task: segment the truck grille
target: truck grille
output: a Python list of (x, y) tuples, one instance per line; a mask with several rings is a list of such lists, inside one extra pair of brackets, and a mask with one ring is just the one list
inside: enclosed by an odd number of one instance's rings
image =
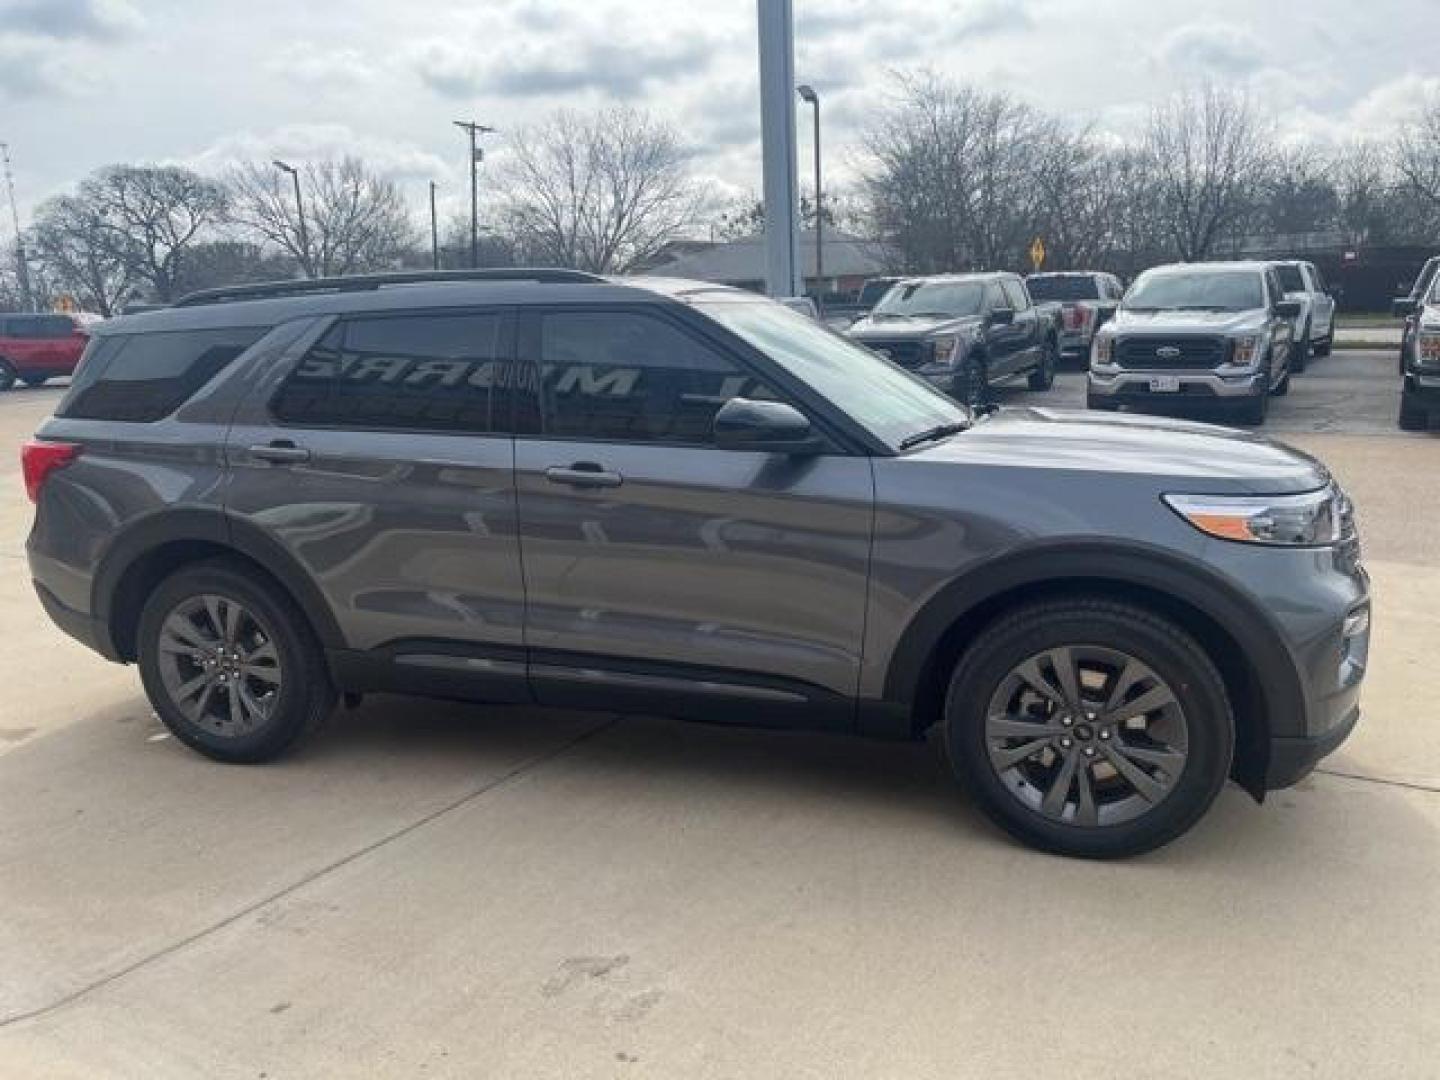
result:
[(1227, 341), (1220, 337), (1202, 337), (1175, 336), (1171, 337), (1140, 337), (1119, 339), (1114, 350), (1115, 363), (1124, 368), (1151, 370), (1189, 369), (1213, 369), (1224, 363), (1227, 357)]
[(908, 369), (919, 367), (923, 363), (927, 347), (925, 342), (912, 340), (880, 340), (868, 339), (861, 342), (866, 347), (881, 353), (897, 364)]

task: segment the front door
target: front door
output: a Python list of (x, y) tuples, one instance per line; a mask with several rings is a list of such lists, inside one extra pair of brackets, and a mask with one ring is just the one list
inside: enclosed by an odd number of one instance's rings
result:
[[(528, 700), (523, 647), (524, 593), (520, 570), (511, 437), (513, 314), (507, 309), (447, 310), (358, 315), (318, 327), (263, 378), (236, 418), (227, 445), (231, 469), (227, 505), (241, 540), (277, 546), (318, 589), (341, 634), (339, 662), (371, 668), (379, 687), (408, 681), (492, 700)], [(347, 673), (351, 684), (368, 682), (363, 671)]]
[(521, 351), (533, 361), (541, 389), (542, 425), (537, 434), (516, 438), (516, 469), (523, 567), (528, 595), (526, 634), (533, 690), (540, 701), (563, 705), (608, 702), (676, 714), (753, 723), (816, 719), (841, 728), (852, 724), (862, 639), (873, 495), (869, 458), (839, 453), (808, 457), (718, 450), (711, 439), (714, 413), (731, 396), (782, 398), (719, 337), (653, 304), (635, 308), (547, 310), (522, 315)]

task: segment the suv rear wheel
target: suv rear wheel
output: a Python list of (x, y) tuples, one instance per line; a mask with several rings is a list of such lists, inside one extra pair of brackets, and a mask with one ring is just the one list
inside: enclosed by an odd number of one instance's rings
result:
[(331, 711), (335, 697), (320, 649), (303, 616), (287, 596), (238, 564), (222, 558), (186, 567), (165, 580), (146, 602), (139, 626), (139, 663), (146, 692), (159, 717), (177, 738), (213, 759), (229, 762), (259, 762), (275, 758)]
[(0, 392), (8, 390), (12, 388), (17, 380), (17, 373), (7, 360), (0, 358)]
[(1233, 721), (1223, 681), (1203, 649), (1178, 626), (1139, 607), (1097, 598), (1032, 604), (997, 622), (977, 639), (954, 671), (945, 704), (944, 735), (951, 766), (990, 817), (1019, 839), (1047, 851), (1081, 857), (1120, 857), (1152, 850), (1181, 835), (1205, 813), (1228, 776), (1234, 742)]

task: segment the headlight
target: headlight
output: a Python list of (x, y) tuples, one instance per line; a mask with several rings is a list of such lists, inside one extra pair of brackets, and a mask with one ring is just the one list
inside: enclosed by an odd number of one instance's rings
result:
[(926, 366), (949, 367), (957, 366), (967, 350), (974, 342), (977, 336), (974, 331), (962, 331), (941, 335), (931, 339), (931, 357)]
[(1209, 535), (1227, 540), (1282, 546), (1321, 546), (1335, 544), (1346, 538), (1345, 531), (1350, 520), (1343, 495), (1333, 486), (1315, 492), (1285, 496), (1216, 496), (1169, 494), (1163, 497), (1167, 505), (1196, 528)]
[(1099, 365), (1109, 365), (1112, 361), (1114, 341), (1113, 335), (1098, 335), (1093, 339), (1091, 359), (1092, 366)]
[(1259, 336), (1252, 335), (1235, 339), (1231, 362), (1235, 365), (1248, 367), (1253, 365), (1257, 360), (1261, 340)]

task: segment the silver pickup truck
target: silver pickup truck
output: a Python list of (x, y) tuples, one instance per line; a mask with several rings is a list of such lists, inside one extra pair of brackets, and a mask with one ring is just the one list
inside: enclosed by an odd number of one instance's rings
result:
[(1060, 343), (1062, 357), (1086, 363), (1094, 335), (1114, 314), (1124, 293), (1124, 287), (1115, 275), (1103, 272), (1078, 271), (1068, 272), (1037, 273), (1027, 277), (1026, 283), (1032, 297), (1038, 302), (1056, 302), (1060, 304), (1062, 321)]

